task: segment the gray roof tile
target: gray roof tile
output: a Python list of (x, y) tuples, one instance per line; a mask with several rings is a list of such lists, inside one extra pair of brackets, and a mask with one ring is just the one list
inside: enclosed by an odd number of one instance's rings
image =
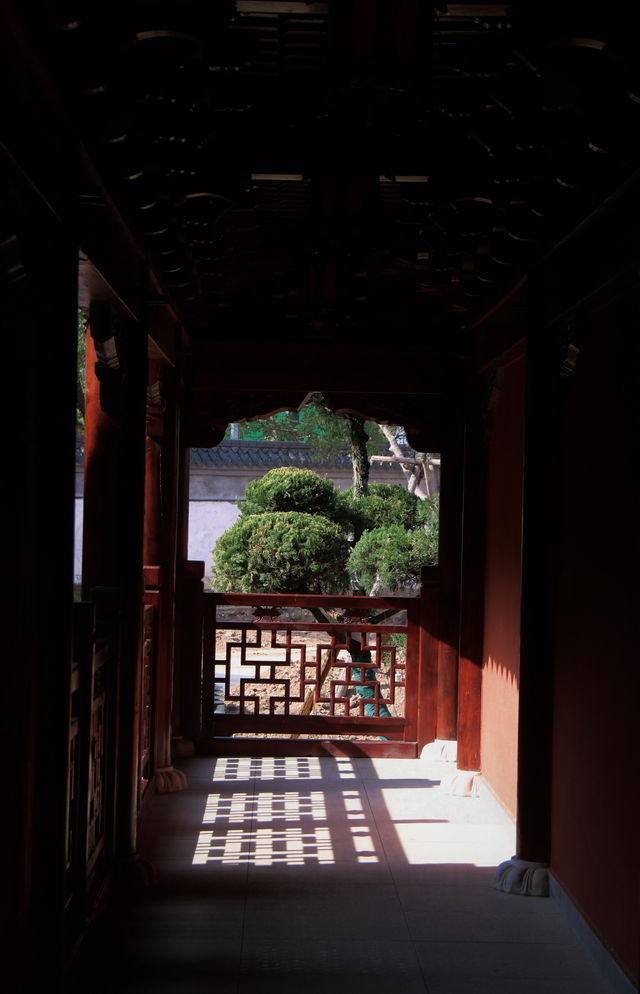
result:
[[(337, 468), (351, 469), (351, 459), (346, 451), (331, 457), (314, 457), (313, 452), (307, 444), (295, 442), (244, 441), (226, 440), (214, 448), (191, 448), (190, 453), (190, 463), (192, 467), (207, 468), (229, 468), (245, 466), (268, 469), (283, 466), (296, 466), (302, 468), (322, 469)], [(76, 462), (81, 465), (84, 460), (84, 437), (79, 433), (76, 437)], [(389, 464), (378, 464), (377, 469), (396, 468)]]
[(273, 468), (281, 466), (297, 466), (302, 468), (337, 467), (349, 468), (351, 464), (350, 458), (346, 452), (327, 458), (314, 458), (312, 450), (304, 443), (298, 443), (255, 441), (238, 441), (226, 440), (214, 448), (192, 448), (190, 458), (192, 466), (215, 468), (245, 466), (261, 468)]

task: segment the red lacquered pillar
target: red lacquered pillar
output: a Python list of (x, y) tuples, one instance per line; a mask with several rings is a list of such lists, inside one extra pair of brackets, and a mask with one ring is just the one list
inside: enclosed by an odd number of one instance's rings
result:
[[(527, 338), (525, 401), (525, 430), (523, 479), (521, 633), (518, 728), (517, 841), (515, 858), (498, 868), (494, 886), (507, 892), (544, 896), (548, 893), (548, 870), (551, 848), (551, 784), (553, 713), (556, 514), (560, 404), (560, 370), (552, 333), (540, 325), (533, 328)], [(536, 301), (536, 286), (532, 279), (531, 296)]]
[(460, 771), (480, 772), (482, 667), (483, 647), (486, 492), (486, 446), (484, 440), (484, 425), (479, 402), (471, 401), (465, 434), (462, 560), (459, 675), (458, 684), (458, 731), (457, 766)]

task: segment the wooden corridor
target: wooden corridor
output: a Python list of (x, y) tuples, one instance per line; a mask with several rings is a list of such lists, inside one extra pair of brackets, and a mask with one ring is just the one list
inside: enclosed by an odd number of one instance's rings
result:
[(551, 900), (508, 896), (490, 888), (495, 866), (514, 852), (514, 826), (488, 794), (457, 798), (438, 788), (448, 764), (400, 759), (200, 757), (183, 762), (189, 785), (187, 792), (150, 796), (143, 819), (140, 855), (152, 863), (157, 881), (134, 898), (122, 896), (95, 935), (70, 983), (74, 994), (354, 994), (587, 994), (608, 994), (609, 990)]

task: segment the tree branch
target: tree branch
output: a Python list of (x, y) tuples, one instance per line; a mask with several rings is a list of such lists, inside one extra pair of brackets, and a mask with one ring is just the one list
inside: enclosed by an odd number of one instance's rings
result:
[[(400, 466), (409, 483), (411, 479), (412, 473), (404, 463), (408, 461), (397, 442), (393, 433), (389, 427), (384, 425), (380, 425), (381, 430), (388, 442), (391, 450)], [(424, 488), (416, 483), (414, 491), (417, 497), (424, 500), (428, 495)], [(413, 460), (414, 465), (418, 460)]]

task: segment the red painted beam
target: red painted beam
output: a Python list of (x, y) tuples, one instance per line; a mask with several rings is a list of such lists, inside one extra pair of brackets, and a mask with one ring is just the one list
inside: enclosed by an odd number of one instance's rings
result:
[(333, 739), (284, 739), (276, 738), (263, 739), (257, 738), (230, 738), (210, 739), (204, 738), (200, 744), (200, 753), (218, 756), (267, 756), (271, 757), (310, 756), (362, 758), (417, 758), (417, 742), (388, 742), (369, 740), (360, 741)]

